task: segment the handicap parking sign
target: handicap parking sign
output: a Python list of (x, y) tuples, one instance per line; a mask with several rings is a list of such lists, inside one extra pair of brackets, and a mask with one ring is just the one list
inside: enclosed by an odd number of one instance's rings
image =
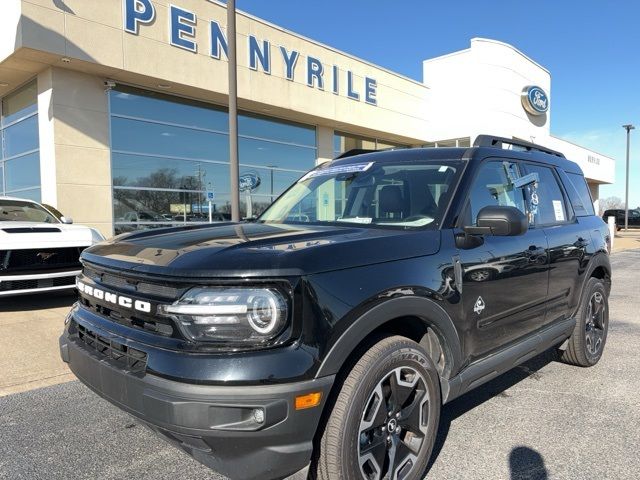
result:
[(215, 195), (213, 190), (206, 192), (207, 200), (209, 201), (213, 201)]

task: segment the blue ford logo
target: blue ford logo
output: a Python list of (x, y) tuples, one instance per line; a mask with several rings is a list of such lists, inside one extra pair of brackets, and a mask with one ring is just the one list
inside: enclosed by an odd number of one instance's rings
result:
[(244, 174), (239, 177), (239, 189), (243, 192), (248, 191), (252, 191), (259, 187), (261, 183), (261, 179), (257, 173), (252, 172)]
[(549, 100), (545, 91), (541, 88), (537, 86), (528, 86), (523, 89), (522, 96), (522, 102), (523, 106), (527, 112), (533, 115), (543, 115), (549, 110)]

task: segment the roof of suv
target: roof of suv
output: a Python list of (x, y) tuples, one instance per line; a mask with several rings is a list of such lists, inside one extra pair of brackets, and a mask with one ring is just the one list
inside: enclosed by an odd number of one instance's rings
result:
[(375, 161), (376, 162), (395, 162), (399, 161), (410, 162), (416, 162), (428, 160), (461, 160), (477, 162), (489, 157), (506, 158), (544, 163), (558, 167), (567, 172), (583, 175), (582, 170), (577, 164), (563, 157), (536, 150), (524, 151), (491, 147), (446, 148), (441, 147), (417, 148), (374, 151), (339, 157), (333, 162), (346, 163)]

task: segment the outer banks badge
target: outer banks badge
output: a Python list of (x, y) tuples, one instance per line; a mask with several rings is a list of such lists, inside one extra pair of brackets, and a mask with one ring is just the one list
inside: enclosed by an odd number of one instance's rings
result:
[(480, 314), (485, 308), (486, 305), (484, 301), (481, 296), (479, 296), (475, 303), (474, 307), (474, 311), (476, 314)]

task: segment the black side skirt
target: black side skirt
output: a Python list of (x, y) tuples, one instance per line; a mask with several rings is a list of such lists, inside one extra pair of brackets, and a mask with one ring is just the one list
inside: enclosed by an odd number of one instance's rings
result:
[(491, 380), (532, 358), (544, 352), (555, 345), (559, 345), (572, 334), (575, 324), (575, 318), (568, 318), (560, 321), (531, 334), (516, 343), (472, 364), (465, 368), (456, 376), (449, 380), (449, 393), (442, 401), (446, 403)]

